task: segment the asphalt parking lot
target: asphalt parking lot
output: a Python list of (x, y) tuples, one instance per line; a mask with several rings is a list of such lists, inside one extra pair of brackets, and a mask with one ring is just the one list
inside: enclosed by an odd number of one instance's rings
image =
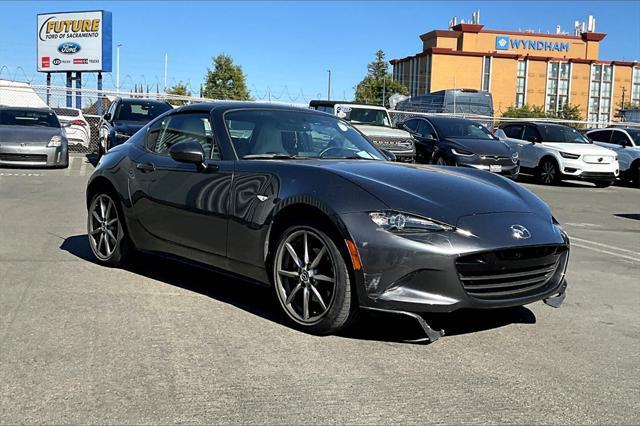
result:
[(561, 309), (553, 309), (541, 303), (497, 312), (474, 312), (430, 318), (449, 334), (431, 345), (405, 343), (400, 339), (421, 337), (413, 322), (394, 316), (364, 316), (359, 326), (339, 336), (319, 337), (303, 334), (284, 325), (269, 291), (207, 271), (145, 256), (128, 270), (103, 268), (92, 261), (85, 231), (84, 185), (93, 167), (84, 157), (76, 156), (67, 170), (34, 170), (0, 169), (0, 422), (5, 423), (405, 423), (640, 423), (640, 190), (617, 186), (599, 190), (587, 184), (569, 183), (554, 188), (524, 183), (550, 204), (572, 238), (568, 297)]

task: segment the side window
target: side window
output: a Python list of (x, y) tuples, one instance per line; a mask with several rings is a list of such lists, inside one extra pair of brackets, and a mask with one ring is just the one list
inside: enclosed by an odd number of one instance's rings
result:
[(419, 120), (419, 123), (417, 129), (418, 133), (419, 133), (425, 137), (427, 137), (430, 135), (436, 136), (436, 132), (435, 130), (429, 122), (425, 120)]
[[(185, 114), (176, 114), (165, 117), (158, 129), (158, 134), (155, 138), (155, 145), (152, 151), (162, 155), (168, 155), (169, 148), (177, 143), (189, 140), (197, 142), (201, 144), (204, 150), (206, 158), (220, 159), (220, 152), (216, 144), (214, 143), (212, 130), (207, 113), (187, 113)], [(147, 140), (149, 144), (151, 138)]]
[(145, 146), (149, 151), (154, 151), (161, 131), (165, 124), (167, 118), (162, 120), (158, 120), (149, 127), (146, 138), (145, 142)]
[(522, 133), (523, 127), (522, 125), (510, 125), (502, 128), (508, 138), (519, 139), (523, 138), (522, 137)]
[(613, 131), (611, 139), (611, 144), (616, 144), (622, 146), (628, 146), (630, 145), (630, 141), (629, 141), (627, 136), (624, 132), (618, 131)]
[(417, 131), (418, 121), (417, 119), (409, 119), (411, 120), (407, 120), (404, 124), (405, 127), (411, 131), (415, 132)]
[(114, 112), (117, 105), (117, 102), (112, 102), (107, 111), (108, 114), (109, 112), (111, 119), (112, 120), (113, 120)]
[(592, 132), (587, 135), (588, 137), (594, 141), (609, 143), (611, 132), (612, 131), (595, 131), (597, 132)]
[(542, 141), (540, 134), (537, 129), (533, 126), (525, 126), (523, 135), (522, 139), (528, 141), (533, 142), (537, 142)]

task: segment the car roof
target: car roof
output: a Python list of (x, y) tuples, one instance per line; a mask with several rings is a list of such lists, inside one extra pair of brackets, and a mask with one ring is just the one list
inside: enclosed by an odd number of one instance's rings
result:
[(15, 106), (17, 107), (9, 106), (4, 106), (0, 105), (0, 110), (15, 110), (30, 111), (49, 112), (53, 112), (54, 111), (50, 108), (46, 107), (33, 107)]
[(509, 125), (532, 125), (537, 126), (558, 127), (569, 128), (573, 129), (572, 127), (565, 125), (557, 123), (538, 122), (522, 121), (513, 121), (515, 122), (510, 122), (502, 124), (498, 127), (503, 127)]
[(357, 106), (374, 109), (386, 110), (386, 108), (382, 106), (378, 105), (373, 105), (350, 101), (326, 100), (312, 100), (308, 103), (310, 107), (325, 106), (332, 107), (336, 105), (346, 105)]
[(245, 101), (217, 101), (215, 102), (207, 102), (191, 104), (179, 107), (175, 110), (180, 111), (185, 111), (196, 110), (200, 111), (205, 110), (224, 112), (229, 110), (242, 109), (259, 109), (270, 110), (299, 111), (317, 114), (321, 114), (320, 112), (304, 107), (293, 106), (280, 104), (264, 103)]
[(447, 124), (463, 122), (467, 123), (480, 124), (476, 121), (468, 119), (455, 117), (428, 116), (413, 116), (404, 121), (417, 118), (426, 120), (432, 123), (445, 125)]
[(168, 105), (168, 102), (163, 100), (159, 100), (142, 98), (120, 98), (121, 103), (134, 104), (138, 104), (142, 103), (151, 104), (164, 105)]

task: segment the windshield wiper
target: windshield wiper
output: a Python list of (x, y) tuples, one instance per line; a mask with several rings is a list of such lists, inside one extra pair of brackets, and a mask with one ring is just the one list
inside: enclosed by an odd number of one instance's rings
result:
[(273, 154), (252, 154), (246, 155), (241, 158), (246, 159), (302, 159), (307, 157), (292, 156), (294, 155), (292, 155), (279, 153), (275, 153)]

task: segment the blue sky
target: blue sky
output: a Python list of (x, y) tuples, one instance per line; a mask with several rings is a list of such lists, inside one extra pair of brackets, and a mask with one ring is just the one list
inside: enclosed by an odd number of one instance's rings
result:
[[(36, 13), (104, 9), (113, 12), (113, 43), (124, 43), (121, 53), (121, 78), (123, 87), (130, 87), (135, 83), (152, 84), (163, 81), (163, 54), (169, 54), (169, 83), (188, 82), (197, 91), (212, 57), (220, 52), (230, 54), (244, 69), (254, 97), (261, 99), (270, 90), (272, 97), (301, 102), (319, 96), (326, 96), (328, 68), (332, 70), (333, 98), (351, 98), (354, 87), (362, 77), (376, 50), (383, 49), (389, 59), (411, 55), (421, 50), (419, 34), (435, 29), (444, 29), (453, 15), (467, 19), (475, 9), (480, 9), (484, 28), (507, 30), (531, 29), (552, 33), (558, 23), (567, 31), (571, 31), (575, 20), (585, 21), (590, 13), (597, 18), (597, 31), (609, 34), (601, 44), (601, 59), (640, 60), (640, 2), (626, 1), (573, 2), (551, 1), (521, 2), (510, 1), (388, 2), (383, 1), (361, 2), (269, 2), (144, 1), (140, 2), (91, 1), (3, 2), (0, 7), (0, 67), (7, 66), (0, 75), (5, 79), (9, 73), (23, 79), (22, 66), (28, 78), (42, 83), (44, 77), (36, 72)], [(105, 86), (112, 87), (115, 72), (113, 78), (105, 76)], [(95, 87), (95, 77), (86, 76), (89, 86)], [(61, 74), (53, 83), (64, 84)]]

